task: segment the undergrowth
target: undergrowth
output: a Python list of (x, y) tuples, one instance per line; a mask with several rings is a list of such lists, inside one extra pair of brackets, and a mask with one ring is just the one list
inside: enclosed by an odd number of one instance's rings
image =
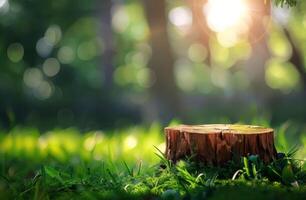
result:
[[(66, 131), (61, 130), (51, 134), (33, 135), (33, 131), (24, 131), (22, 136), (15, 129), (8, 135), (0, 135), (1, 164), (0, 187), (0, 199), (133, 199), (229, 199), (283, 199), (306, 199), (306, 170), (303, 159), (296, 158), (301, 157), (297, 147), (289, 149), (284, 135), (288, 130), (288, 124), (279, 128), (276, 143), (286, 149), (285, 153), (278, 153), (277, 158), (268, 164), (263, 163), (257, 155), (249, 155), (245, 157), (236, 158), (222, 166), (210, 166), (197, 162), (195, 156), (188, 157), (175, 163), (166, 159), (161, 148), (162, 137), (160, 135), (160, 127), (155, 125), (147, 130), (140, 128), (126, 129), (110, 136), (105, 135), (100, 132), (96, 132), (82, 136), (74, 133), (70, 130)], [(142, 132), (149, 133), (143, 137)], [(151, 153), (145, 151), (151, 148)]]

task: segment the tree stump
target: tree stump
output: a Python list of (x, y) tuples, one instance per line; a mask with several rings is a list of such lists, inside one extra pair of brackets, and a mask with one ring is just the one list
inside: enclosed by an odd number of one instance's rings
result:
[(246, 125), (215, 124), (209, 125), (182, 125), (171, 127), (165, 127), (166, 141), (166, 153), (165, 151), (166, 158), (175, 162), (180, 159), (185, 158), (194, 154), (197, 160), (209, 165), (221, 165), (234, 158), (234, 156), (240, 157), (250, 155), (258, 155), (265, 163), (269, 163), (275, 158), (277, 153), (274, 144), (274, 130), (270, 128), (266, 128), (258, 126)]

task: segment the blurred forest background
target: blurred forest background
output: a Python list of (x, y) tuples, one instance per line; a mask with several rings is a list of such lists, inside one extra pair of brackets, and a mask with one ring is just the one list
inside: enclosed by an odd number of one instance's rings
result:
[[(233, 0), (232, 4), (219, 6), (212, 1), (184, 0), (143, 0), (43, 0), (0, 0), (0, 127), (9, 128), (16, 124), (39, 127), (41, 129), (76, 126), (82, 129), (112, 128), (118, 126), (159, 121), (167, 124), (173, 118), (181, 119), (186, 123), (208, 123), (218, 119), (235, 122), (241, 120), (246, 121), (257, 116), (263, 116), (272, 120), (272, 124), (279, 124), (288, 120), (305, 122), (306, 116), (305, 96), (306, 86), (306, 13), (306, 1), (300, 1), (295, 8), (279, 8), (266, 6), (260, 1), (245, 1), (253, 5), (251, 12), (242, 17), (243, 23), (233, 29), (228, 29), (227, 25), (232, 23), (231, 19), (216, 20), (215, 14), (219, 15), (231, 6), (237, 6)], [(261, 19), (254, 22), (253, 18)]]

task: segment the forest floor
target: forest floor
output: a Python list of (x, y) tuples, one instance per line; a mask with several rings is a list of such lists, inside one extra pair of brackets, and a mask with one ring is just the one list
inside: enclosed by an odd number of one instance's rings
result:
[(231, 162), (221, 167), (206, 166), (200, 163), (194, 162), (192, 157), (174, 164), (166, 160), (162, 154), (165, 147), (161, 126), (157, 124), (147, 127), (138, 126), (112, 131), (93, 131), (81, 134), (77, 129), (58, 129), (41, 134), (37, 129), (20, 127), (16, 127), (9, 131), (1, 131), (0, 136), (0, 199), (152, 199), (272, 199), (306, 199), (306, 168), (303, 160), (306, 154), (306, 133), (304, 127), (287, 123), (276, 128), (276, 146), (279, 151), (278, 158), (268, 165), (263, 164), (256, 155), (250, 155)]

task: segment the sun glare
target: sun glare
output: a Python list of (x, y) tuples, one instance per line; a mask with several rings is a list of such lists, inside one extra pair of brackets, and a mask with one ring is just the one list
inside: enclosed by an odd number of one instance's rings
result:
[(207, 21), (209, 28), (216, 32), (222, 32), (232, 28), (239, 29), (240, 27), (244, 27), (248, 17), (248, 7), (245, 0), (209, 0), (205, 7), (204, 5), (203, 11), (207, 17)]

